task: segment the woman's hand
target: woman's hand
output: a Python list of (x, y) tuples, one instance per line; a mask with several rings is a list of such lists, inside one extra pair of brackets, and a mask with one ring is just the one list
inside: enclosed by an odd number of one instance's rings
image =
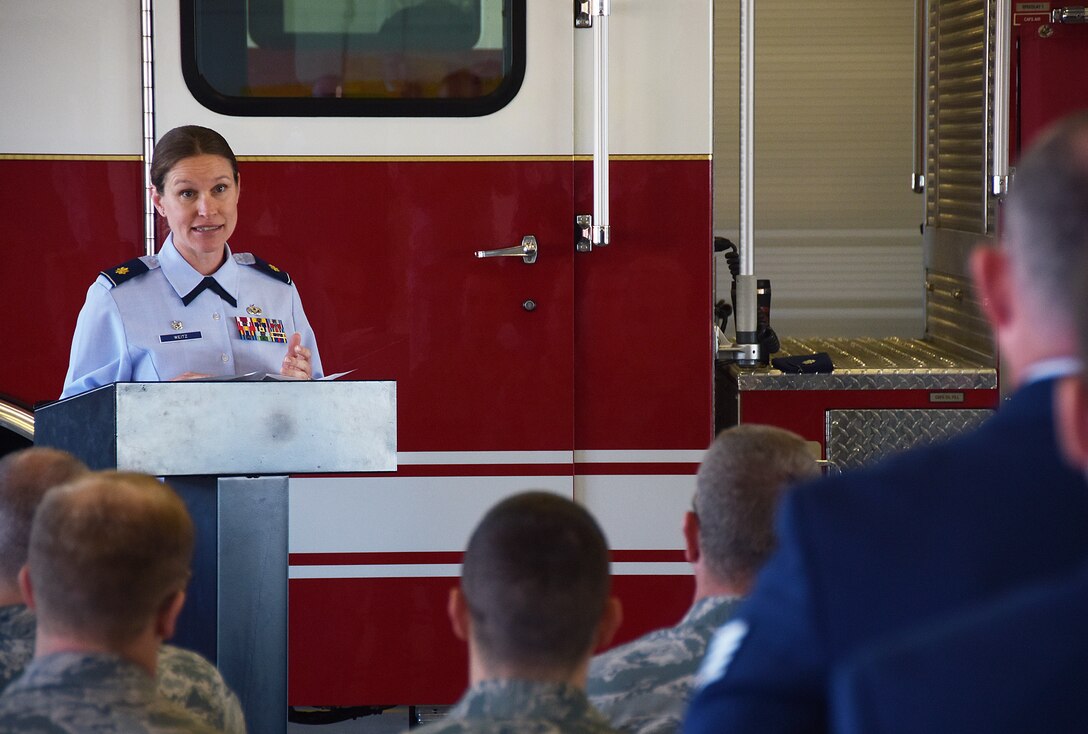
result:
[(189, 372), (187, 371), (171, 379), (170, 381), (180, 381), (204, 378), (212, 376), (208, 374)]
[(295, 332), (289, 340), (288, 349), (282, 364), (280, 375), (303, 379), (312, 379), (311, 349), (301, 346), (301, 336), (300, 332)]

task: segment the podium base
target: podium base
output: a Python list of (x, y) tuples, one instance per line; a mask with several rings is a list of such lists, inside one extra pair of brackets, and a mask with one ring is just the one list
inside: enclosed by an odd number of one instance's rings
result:
[(247, 477), (184, 476), (165, 479), (185, 500), (197, 529), (192, 578), (173, 644), (197, 651), (215, 663), (227, 682), (240, 698), (249, 731), (285, 734), (287, 725), (288, 545), (288, 480), (287, 476)]

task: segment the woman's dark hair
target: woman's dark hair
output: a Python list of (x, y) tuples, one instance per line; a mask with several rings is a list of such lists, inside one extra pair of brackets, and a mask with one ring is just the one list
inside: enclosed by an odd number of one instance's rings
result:
[(226, 140), (216, 131), (201, 126), (189, 125), (175, 128), (164, 134), (154, 148), (150, 172), (151, 181), (157, 192), (163, 193), (166, 175), (180, 161), (186, 158), (204, 154), (217, 155), (229, 161), (231, 165), (235, 182), (238, 182), (238, 167), (235, 155)]

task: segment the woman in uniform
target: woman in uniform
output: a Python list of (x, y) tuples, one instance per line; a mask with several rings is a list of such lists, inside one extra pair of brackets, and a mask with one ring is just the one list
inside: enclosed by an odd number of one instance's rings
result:
[(77, 322), (62, 398), (117, 381), (161, 381), (270, 372), (303, 380), (323, 376), (315, 337), (303, 310), (297, 290), (286, 272), (247, 253), (233, 253), (227, 243), (236, 225), (240, 183), (236, 157), (224, 138), (212, 129), (186, 125), (167, 132), (155, 147), (150, 172), (153, 204), (169, 225), (170, 233), (157, 255), (141, 257), (102, 272), (91, 286)]

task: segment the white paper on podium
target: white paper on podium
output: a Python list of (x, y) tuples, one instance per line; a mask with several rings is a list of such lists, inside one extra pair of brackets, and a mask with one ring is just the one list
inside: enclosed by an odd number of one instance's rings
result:
[[(261, 373), (256, 371), (230, 376), (213, 376), (194, 378), (188, 381), (199, 382), (248, 382), (271, 381), (307, 381), (307, 378), (301, 378), (269, 373)], [(313, 381), (332, 381), (349, 374), (355, 370), (350, 370), (314, 379)]]

